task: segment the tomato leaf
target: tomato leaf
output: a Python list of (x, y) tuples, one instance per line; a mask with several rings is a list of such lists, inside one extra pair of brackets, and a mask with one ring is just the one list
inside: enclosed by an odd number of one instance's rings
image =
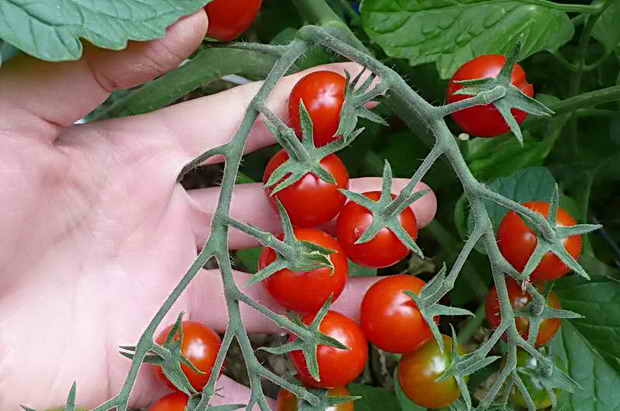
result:
[(618, 30), (618, 21), (620, 21), (620, 4), (617, 2), (611, 2), (611, 4), (596, 22), (592, 32), (592, 36), (603, 44), (607, 52), (611, 52), (617, 47), (620, 40), (620, 30)]
[(401, 410), (397, 399), (393, 393), (385, 389), (362, 384), (349, 384), (347, 388), (348, 388), (352, 395), (357, 395), (362, 397), (362, 398), (354, 402), (356, 411), (373, 411), (377, 410), (388, 411), (397, 411)]
[(476, 56), (484, 54), (504, 54), (509, 51), (518, 36), (524, 34), (523, 58), (542, 50), (555, 50), (572, 38), (575, 29), (566, 13), (541, 3), (525, 3), (518, 1), (476, 0), (463, 1), (441, 0), (419, 2), (397, 2), (390, 0), (366, 0), (363, 4), (361, 13), (363, 27), (372, 40), (378, 43), (389, 56), (408, 59), (412, 66), (434, 61), (442, 78), (448, 78), (459, 66)]
[(0, 8), (0, 38), (25, 52), (43, 60), (58, 61), (78, 59), (82, 54), (83, 47), (80, 38), (87, 39), (90, 43), (103, 48), (118, 50), (125, 48), (128, 40), (145, 41), (163, 37), (166, 28), (182, 16), (190, 14), (207, 4), (211, 0), (111, 0), (95, 2), (88, 0), (74, 0), (70, 2), (59, 0), (47, 0), (43, 2), (26, 0), (13, 0), (9, 2), (4, 2)]
[[(620, 377), (617, 360), (611, 360), (601, 355), (604, 351), (599, 351), (591, 344), (590, 335), (592, 328), (588, 327), (581, 328), (576, 324), (591, 320), (591, 318), (583, 320), (563, 321), (560, 331), (552, 341), (550, 346), (551, 354), (564, 364), (569, 364), (568, 375), (584, 388), (572, 394), (562, 390), (558, 396), (557, 411), (606, 411), (620, 408), (620, 392), (616, 389), (620, 383)], [(614, 340), (607, 340), (605, 350), (615, 348), (609, 342)], [(600, 317), (600, 311), (596, 317)]]

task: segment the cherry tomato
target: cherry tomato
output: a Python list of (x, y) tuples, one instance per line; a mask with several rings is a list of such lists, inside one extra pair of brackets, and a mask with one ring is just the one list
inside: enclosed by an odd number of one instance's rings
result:
[[(436, 342), (433, 338), (418, 350), (404, 355), (399, 363), (398, 372), (400, 387), (410, 400), (423, 407), (430, 408), (439, 408), (446, 407), (456, 400), (461, 395), (455, 378), (451, 377), (441, 381), (436, 381), (448, 367), (451, 361), (452, 339), (444, 335), (444, 354), (440, 350)], [(458, 350), (462, 354), (462, 349), (459, 345)]]
[[(335, 339), (349, 348), (347, 350), (319, 344), (317, 351), (317, 356), (319, 368), (320, 381), (313, 380), (307, 368), (303, 351), (291, 351), (289, 355), (298, 373), (298, 378), (307, 386), (321, 388), (333, 388), (346, 385), (360, 375), (364, 369), (368, 356), (368, 347), (366, 338), (358, 324), (349, 318), (335, 311), (329, 311), (322, 321), (319, 327), (320, 332)], [(310, 324), (314, 318), (315, 314), (307, 314), (301, 320), (306, 324)], [(291, 335), (289, 341), (294, 341), (298, 337)]]
[[(346, 200), (345, 196), (337, 190), (349, 188), (349, 176), (345, 165), (336, 154), (331, 154), (322, 159), (320, 165), (334, 177), (336, 184), (328, 183), (311, 173), (307, 174), (290, 186), (276, 193), (275, 196), (271, 196), (274, 186), (265, 188), (265, 192), (270, 199), (275, 210), (277, 208), (274, 197), (280, 201), (286, 210), (294, 226), (313, 227), (328, 222), (338, 214), (344, 205)], [(274, 171), (290, 157), (285, 150), (281, 150), (272, 157), (266, 166), (262, 183), (266, 183)]]
[[(337, 219), (337, 237), (345, 252), (350, 259), (356, 263), (361, 265), (378, 268), (390, 266), (398, 262), (407, 256), (410, 251), (386, 226), (370, 241), (362, 244), (353, 244), (371, 224), (373, 219), (372, 214), (368, 209), (350, 200), (342, 209)], [(399, 220), (404, 229), (413, 239), (417, 239), (417, 224), (415, 215), (409, 206), (400, 213)], [(375, 201), (379, 200), (381, 193), (377, 191), (363, 193), (363, 195)]]
[[(521, 287), (513, 278), (506, 277), (506, 283), (510, 301), (513, 309), (518, 310), (523, 308), (533, 299), (529, 293), (522, 291)], [(497, 328), (501, 322), (500, 306), (496, 288), (494, 285), (487, 296), (485, 307), (487, 320), (493, 328)], [(561, 323), (559, 318), (547, 318), (542, 321), (539, 330), (536, 342), (536, 346), (542, 346), (552, 339), (560, 327)], [(529, 319), (524, 317), (517, 317), (515, 321), (519, 332), (523, 338), (527, 339), (529, 332)], [(556, 309), (560, 309), (560, 304), (558, 296), (552, 291), (548, 296), (547, 301), (548, 305)]]
[[(266, 288), (276, 301), (288, 309), (306, 313), (318, 311), (331, 295), (334, 301), (339, 297), (346, 284), (348, 276), (348, 264), (347, 259), (340, 245), (334, 238), (322, 231), (316, 229), (302, 228), (295, 228), (294, 232), (297, 239), (301, 241), (307, 241), (336, 251), (329, 256), (334, 268), (333, 270), (328, 267), (322, 267), (310, 271), (300, 272), (287, 269), (280, 270), (263, 281)], [(273, 249), (264, 247), (261, 253), (258, 264), (260, 270), (276, 260), (276, 254)]]
[(289, 115), (292, 125), (298, 136), (302, 135), (301, 125), (299, 113), (299, 102), (303, 101), (313, 123), (313, 139), (316, 146), (324, 145), (339, 138), (339, 136), (334, 136), (338, 128), (340, 120), (340, 112), (344, 101), (346, 78), (339, 74), (331, 71), (315, 71), (305, 76), (295, 84), (289, 98)]
[[(204, 374), (200, 374), (183, 364), (180, 366), (192, 385), (197, 391), (201, 391), (207, 383), (221, 345), (221, 340), (218, 334), (205, 325), (201, 323), (193, 321), (182, 321), (183, 337), (181, 348), (182, 355), (190, 361), (195, 367), (204, 372)], [(156, 343), (163, 344), (172, 328), (172, 324), (162, 331), (156, 339)], [(156, 375), (170, 387), (176, 389), (167, 379), (164, 374), (161, 367), (155, 366)], [(179, 339), (178, 335), (174, 338)]]
[[(503, 256), (519, 271), (523, 270), (529, 258), (534, 251), (537, 244), (537, 237), (516, 212), (510, 211), (501, 221), (498, 231), (498, 245)], [(553, 253), (548, 252), (530, 276), (531, 281), (535, 282), (552, 280), (562, 277), (571, 270)], [(565, 249), (576, 259), (580, 256), (582, 249), (582, 240), (579, 234), (563, 239)], [(563, 209), (559, 207), (555, 222), (559, 226), (573, 226), (577, 222)], [(547, 217), (549, 210), (549, 203), (536, 201), (522, 203), (524, 206)]]
[[(486, 137), (494, 137), (509, 131), (509, 127), (502, 116), (492, 104), (487, 104), (468, 108), (452, 114), (452, 118), (464, 131), (473, 136)], [(460, 67), (451, 78), (447, 92), (447, 100), (450, 104), (473, 96), (467, 95), (453, 94), (465, 86), (454, 82), (458, 81), (494, 77), (498, 76), (507, 59), (501, 55), (490, 54), (476, 57)], [(525, 73), (520, 65), (515, 64), (512, 71), (511, 82), (530, 98), (534, 95), (533, 85), (527, 82)], [(513, 108), (511, 112), (518, 123), (522, 123), (527, 117), (527, 113)]]
[(161, 398), (151, 405), (148, 411), (185, 411), (188, 400), (188, 396), (180, 392), (176, 392), (167, 395)]
[[(290, 392), (284, 389), (282, 389), (278, 392), (277, 399), (276, 411), (298, 411), (298, 399)], [(347, 402), (345, 403), (341, 403), (325, 408), (325, 411), (354, 411), (354, 406), (353, 402)], [(350, 396), (351, 394), (346, 387), (338, 387), (333, 389), (328, 390), (327, 395), (330, 397)]]
[(395, 353), (405, 353), (415, 351), (433, 337), (429, 327), (419, 311), (415, 303), (404, 291), (410, 291), (418, 294), (425, 284), (423, 280), (411, 275), (401, 274), (386, 277), (372, 285), (365, 294), (361, 307), (361, 326), (369, 341), (383, 350)]
[(249, 28), (255, 19), (262, 4), (262, 0), (215, 0), (205, 6), (205, 8), (209, 21), (207, 35), (221, 41), (231, 41), (235, 39)]
[[(551, 397), (547, 391), (543, 386), (536, 382), (526, 373), (519, 372), (519, 374), (529, 393), (537, 409), (544, 409), (550, 407), (552, 404)], [(522, 368), (537, 369), (537, 359), (533, 357), (528, 353), (521, 349), (517, 349), (517, 367)], [(527, 403), (521, 392), (514, 386), (511, 396), (513, 402), (520, 407), (524, 408), (528, 407)], [(558, 390), (555, 391), (557, 395)]]

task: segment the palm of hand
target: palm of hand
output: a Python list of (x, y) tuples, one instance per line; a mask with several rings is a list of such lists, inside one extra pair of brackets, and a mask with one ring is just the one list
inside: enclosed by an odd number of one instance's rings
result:
[[(12, 389), (4, 400), (11, 404), (27, 399), (32, 407), (39, 402), (35, 398), (40, 395), (42, 402), (62, 404), (73, 381), (80, 375), (79, 387), (80, 397), (92, 399), (88, 406), (95, 406), (117, 392), (124, 379), (129, 361), (118, 355), (118, 342), (134, 345), (145, 326), (145, 319), (151, 318), (195, 257), (195, 236), (190, 225), (191, 202), (183, 187), (175, 184), (176, 170), (166, 167), (168, 153), (152, 136), (145, 140), (136, 129), (135, 134), (89, 126), (81, 126), (72, 130), (55, 145), (34, 144), (20, 136), (7, 136), (9, 149), (2, 151), (0, 179), (17, 183), (0, 186), (0, 198), (14, 199), (8, 213), (0, 214), (0, 225), (6, 242), (0, 251), (0, 258), (8, 276), (4, 278), (4, 287), (10, 290), (0, 305), (0, 347), (22, 346), (2, 357), (3, 383), (23, 390)], [(170, 323), (179, 311), (189, 311), (189, 300), (185, 292), (170, 314)], [(33, 394), (31, 386), (51, 387), (50, 391)], [(150, 390), (137, 388), (136, 393), (153, 398)], [(42, 337), (47, 348), (41, 350)], [(134, 398), (139, 403), (147, 399)]]

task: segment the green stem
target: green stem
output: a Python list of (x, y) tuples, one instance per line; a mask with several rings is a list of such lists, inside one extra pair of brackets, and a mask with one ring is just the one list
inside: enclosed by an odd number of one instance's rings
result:
[(323, 0), (316, 1), (298, 0), (292, 0), (292, 2), (297, 9), (300, 15), (310, 24), (325, 25), (329, 25), (335, 22), (341, 23), (341, 20), (331, 7)]

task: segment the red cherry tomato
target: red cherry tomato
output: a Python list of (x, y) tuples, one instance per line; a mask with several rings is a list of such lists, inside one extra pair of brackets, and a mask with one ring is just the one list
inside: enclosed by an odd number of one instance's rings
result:
[[(335, 251), (329, 257), (334, 266), (333, 270), (328, 267), (318, 268), (310, 271), (300, 272), (284, 269), (275, 273), (263, 281), (266, 288), (276, 301), (288, 309), (306, 313), (318, 311), (331, 295), (334, 302), (343, 290), (348, 278), (348, 262), (343, 250), (334, 238), (320, 230), (304, 228), (295, 228), (294, 232), (297, 239), (301, 241), (305, 241), (320, 245)], [(273, 249), (264, 247), (261, 253), (258, 264), (260, 270), (276, 260), (276, 254)]]
[[(530, 302), (532, 298), (530, 294), (523, 291), (519, 284), (511, 278), (507, 277), (506, 281), (509, 297), (512, 307), (516, 310), (522, 309)], [(487, 320), (493, 328), (497, 328), (501, 322), (500, 306), (496, 288), (494, 285), (487, 296), (485, 307)], [(559, 318), (548, 318), (543, 320), (540, 326), (536, 342), (536, 346), (541, 346), (550, 341), (557, 332), (560, 327), (561, 323)], [(518, 330), (522, 337), (527, 339), (529, 334), (529, 319), (524, 317), (517, 317), (515, 321)], [(553, 308), (560, 309), (560, 304), (558, 296), (552, 292), (548, 295), (547, 304)]]
[[(510, 211), (502, 220), (499, 227), (497, 239), (500, 250), (504, 257), (520, 272), (524, 269), (529, 258), (534, 251), (537, 244), (537, 237), (516, 212)], [(535, 282), (552, 280), (562, 277), (571, 270), (553, 253), (548, 252), (530, 276), (531, 281)], [(582, 240), (579, 234), (563, 239), (565, 249), (576, 259), (580, 256), (582, 249)], [(573, 226), (577, 222), (563, 209), (559, 207), (555, 222), (559, 226)], [(549, 210), (549, 203), (537, 201), (523, 203), (524, 206), (547, 217)]]
[[(361, 325), (364, 332), (369, 341), (383, 350), (395, 353), (405, 353), (415, 351), (433, 337), (429, 327), (419, 311), (415, 303), (404, 291), (410, 291), (418, 295), (425, 284), (423, 280), (411, 275), (402, 274), (400, 275), (388, 276), (372, 285), (365, 294), (361, 307)], [(435, 320), (439, 320), (438, 316)]]
[[(275, 196), (271, 196), (274, 186), (264, 189), (274, 208), (277, 209), (274, 197), (280, 201), (286, 210), (294, 226), (313, 227), (328, 222), (339, 213), (346, 201), (346, 197), (337, 190), (349, 188), (349, 176), (345, 165), (336, 154), (331, 154), (322, 159), (320, 165), (334, 177), (336, 184), (328, 183), (311, 173), (307, 174), (290, 186), (276, 193)], [(290, 157), (285, 150), (281, 150), (272, 157), (266, 166), (262, 183), (266, 183), (274, 171)]]
[[(361, 244), (353, 244), (371, 224), (373, 219), (370, 211), (357, 203), (349, 201), (342, 209), (337, 220), (337, 237), (347, 256), (356, 263), (361, 265), (378, 268), (393, 265), (407, 256), (410, 251), (389, 229), (384, 227), (371, 241)], [(415, 215), (409, 206), (400, 213), (399, 220), (404, 229), (413, 239), (417, 239), (417, 224)], [(363, 193), (363, 195), (375, 201), (379, 200), (381, 193), (377, 191)]]
[[(452, 118), (464, 131), (473, 136), (486, 137), (494, 137), (509, 131), (509, 127), (501, 115), (492, 104), (487, 104), (468, 108), (452, 114)], [(453, 94), (465, 86), (454, 82), (458, 81), (494, 77), (498, 76), (507, 59), (501, 55), (490, 54), (476, 57), (460, 67), (451, 78), (447, 92), (447, 100), (450, 104), (473, 96), (467, 95)], [(534, 95), (533, 85), (527, 82), (525, 73), (520, 65), (515, 64), (512, 71), (511, 82), (530, 98)], [(527, 113), (513, 108), (511, 112), (518, 123), (522, 123), (527, 117)]]
[[(298, 377), (305, 386), (324, 388), (333, 388), (346, 385), (360, 375), (364, 369), (368, 356), (368, 347), (366, 338), (358, 324), (349, 318), (335, 311), (329, 311), (322, 321), (319, 328), (320, 332), (337, 340), (349, 348), (347, 350), (325, 345), (319, 345), (317, 351), (320, 381), (315, 381), (310, 375), (305, 362), (305, 357), (302, 351), (292, 351), (289, 355), (298, 373)], [(305, 324), (310, 324), (314, 318), (316, 314), (307, 314), (302, 319)], [(289, 341), (294, 341), (298, 337), (291, 335)]]
[(305, 76), (295, 84), (289, 98), (289, 114), (292, 126), (299, 137), (302, 133), (299, 112), (299, 102), (303, 101), (313, 123), (313, 138), (316, 146), (321, 146), (340, 138), (334, 135), (338, 128), (340, 120), (340, 112), (344, 101), (346, 78), (339, 74), (329, 71), (315, 71)]
[[(444, 343), (444, 354), (440, 350), (436, 342), (433, 338), (418, 350), (404, 355), (399, 363), (398, 372), (400, 387), (407, 397), (420, 406), (428, 408), (438, 408), (447, 407), (461, 395), (455, 378), (451, 377), (441, 381), (436, 381), (447, 369), (451, 362), (452, 338), (443, 335)], [(463, 353), (462, 347), (457, 347), (459, 353)]]
[[(182, 321), (183, 337), (181, 348), (182, 355), (190, 361), (195, 367), (204, 372), (204, 374), (200, 374), (183, 364), (180, 366), (194, 388), (200, 392), (207, 383), (209, 378), (218, 353), (221, 345), (221, 340), (218, 334), (202, 323), (191, 321)], [(172, 324), (162, 331), (156, 339), (156, 343), (163, 344), (172, 328)], [(155, 366), (156, 375), (170, 387), (176, 389), (167, 379), (164, 374), (161, 367)], [(178, 339), (178, 335), (174, 338)]]
[(221, 41), (231, 41), (235, 39), (249, 28), (254, 21), (261, 7), (262, 0), (214, 0), (205, 7), (206, 12), (209, 20), (207, 35)]
[[(278, 392), (276, 410), (279, 411), (298, 411), (299, 409), (297, 397), (287, 390), (282, 389)], [(325, 408), (325, 411), (354, 411), (354, 402), (347, 402), (345, 403), (341, 403)], [(350, 393), (346, 387), (338, 387), (330, 390), (327, 393), (328, 397), (337, 397), (350, 396)]]
[(180, 392), (176, 392), (167, 395), (161, 398), (151, 405), (148, 411), (185, 411), (188, 400), (188, 396)]

